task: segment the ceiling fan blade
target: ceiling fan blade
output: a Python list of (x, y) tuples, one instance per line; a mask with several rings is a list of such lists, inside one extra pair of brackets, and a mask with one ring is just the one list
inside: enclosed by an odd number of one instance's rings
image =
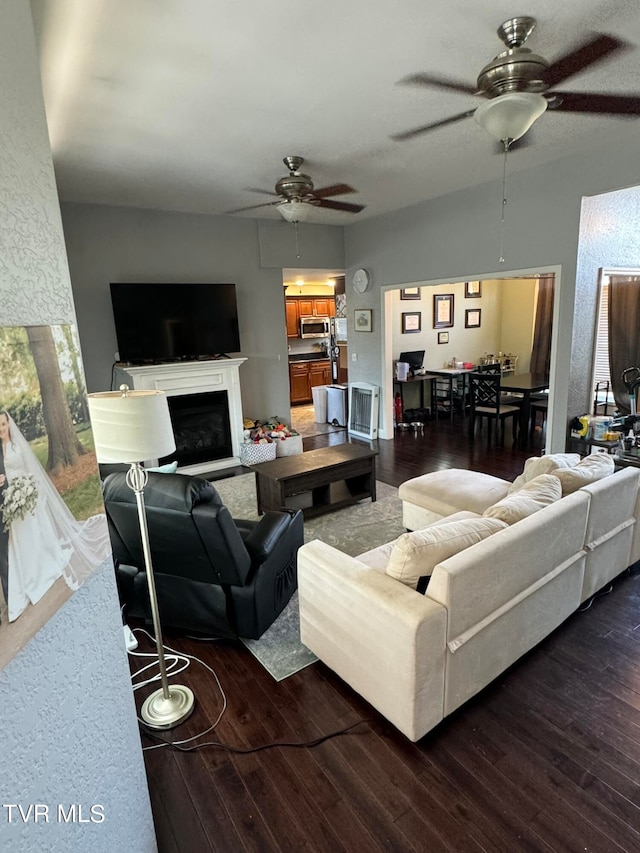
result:
[(426, 125), (404, 132), (392, 135), (391, 139), (398, 141), (404, 141), (434, 129), (454, 123), (470, 117), (474, 115), (475, 110), (469, 110), (464, 112), (440, 121)]
[(640, 96), (603, 93), (564, 92), (554, 91), (546, 94), (559, 99), (557, 105), (552, 101), (549, 108), (558, 111), (605, 114), (631, 117), (640, 115)]
[(425, 73), (415, 73), (407, 76), (398, 81), (398, 85), (414, 85), (443, 88), (467, 94), (476, 95), (478, 91), (477, 87), (449, 78), (441, 77), (437, 75)]
[(226, 211), (225, 210), (225, 214), (233, 214), (250, 210), (259, 209), (257, 208), (272, 206), (280, 203), (280, 198), (277, 201), (244, 207), (232, 210)]
[(356, 192), (356, 190), (348, 185), (341, 183), (323, 187), (318, 189), (314, 189), (313, 194), (314, 198), (324, 198), (330, 196), (342, 195)]
[(353, 213), (357, 213), (364, 209), (365, 206), (356, 204), (337, 201), (326, 199), (320, 199), (316, 206), (327, 209), (331, 209)]
[(245, 187), (243, 191), (247, 191), (275, 197), (279, 197), (278, 194), (272, 191), (268, 191), (260, 188), (249, 187)]
[(618, 52), (632, 47), (632, 45), (611, 35), (597, 34), (573, 49), (551, 64), (544, 73), (543, 78), (548, 87), (555, 86), (589, 67)]

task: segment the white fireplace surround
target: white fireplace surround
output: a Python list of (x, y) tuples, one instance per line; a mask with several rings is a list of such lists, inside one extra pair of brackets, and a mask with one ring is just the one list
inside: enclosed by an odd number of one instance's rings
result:
[(239, 370), (246, 358), (187, 362), (182, 362), (135, 366), (117, 366), (114, 371), (114, 391), (124, 383), (134, 390), (164, 390), (168, 396), (172, 396), (222, 391), (227, 391), (232, 447), (232, 457), (185, 466), (178, 469), (183, 473), (198, 474), (229, 467), (240, 465), (240, 445), (243, 439), (243, 420)]

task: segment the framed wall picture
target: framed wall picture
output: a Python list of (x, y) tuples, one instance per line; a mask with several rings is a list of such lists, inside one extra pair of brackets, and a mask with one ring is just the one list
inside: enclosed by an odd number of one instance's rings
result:
[(453, 327), (454, 307), (454, 294), (443, 294), (441, 295), (434, 295), (434, 308), (433, 315), (434, 317), (433, 328), (438, 328)]
[(467, 309), (465, 312), (465, 328), (479, 328), (481, 325), (481, 309)]
[(372, 309), (354, 309), (354, 327), (355, 331), (364, 332), (372, 332)]
[(480, 298), (482, 294), (482, 281), (466, 281), (465, 284), (465, 298)]
[(402, 318), (402, 333), (416, 333), (421, 331), (421, 312), (403, 312), (401, 316)]
[(449, 344), (449, 332), (445, 331), (440, 331), (442, 332), (438, 332), (437, 339), (438, 344)]
[(405, 288), (401, 289), (400, 294), (400, 300), (421, 300), (421, 292), (419, 287), (412, 287), (410, 288)]

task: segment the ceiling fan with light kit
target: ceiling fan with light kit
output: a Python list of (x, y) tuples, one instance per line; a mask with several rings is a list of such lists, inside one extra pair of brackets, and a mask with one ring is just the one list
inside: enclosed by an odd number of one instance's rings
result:
[(436, 74), (418, 73), (407, 75), (398, 83), (449, 90), (486, 99), (479, 107), (391, 136), (393, 140), (404, 141), (472, 117), (498, 144), (504, 156), (503, 170), (499, 262), (504, 263), (505, 208), (507, 203), (507, 156), (512, 145), (525, 136), (532, 126), (546, 111), (606, 115), (630, 118), (640, 117), (640, 95), (558, 90), (556, 86), (599, 63), (619, 55), (633, 46), (619, 38), (605, 34), (593, 34), (551, 63), (524, 46), (536, 25), (536, 20), (528, 16), (518, 16), (505, 21), (496, 32), (507, 48), (482, 68), (474, 85)]
[(227, 213), (232, 214), (271, 206), (275, 206), (279, 213), (288, 221), (296, 223), (305, 221), (314, 207), (329, 209), (351, 213), (358, 213), (364, 209), (363, 205), (355, 204), (336, 200), (331, 197), (357, 192), (351, 187), (343, 183), (331, 185), (316, 189), (310, 176), (298, 171), (304, 161), (304, 157), (290, 155), (282, 159), (290, 174), (279, 179), (275, 185), (275, 192), (254, 188), (246, 188), (250, 191), (276, 197), (274, 201), (235, 209)]
[(496, 32), (507, 48), (481, 69), (475, 85), (431, 73), (415, 73), (404, 78), (398, 83), (444, 89), (487, 99), (482, 105), (444, 119), (393, 135), (392, 139), (404, 141), (436, 129), (473, 117), (495, 139), (507, 147), (524, 135), (545, 111), (607, 115), (632, 118), (640, 116), (640, 96), (597, 92), (575, 92), (555, 89), (557, 85), (603, 61), (630, 49), (632, 45), (614, 36), (595, 33), (551, 63), (524, 46), (536, 25), (536, 20), (528, 16), (518, 16), (504, 22)]

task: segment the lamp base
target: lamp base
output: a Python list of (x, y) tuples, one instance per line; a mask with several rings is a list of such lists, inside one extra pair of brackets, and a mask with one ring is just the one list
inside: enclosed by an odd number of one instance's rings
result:
[(194, 695), (190, 688), (183, 686), (177, 686), (171, 685), (169, 692), (169, 698), (166, 699), (162, 688), (151, 694), (144, 702), (141, 711), (141, 716), (144, 722), (148, 727), (156, 729), (169, 729), (179, 724), (191, 714), (194, 708)]

